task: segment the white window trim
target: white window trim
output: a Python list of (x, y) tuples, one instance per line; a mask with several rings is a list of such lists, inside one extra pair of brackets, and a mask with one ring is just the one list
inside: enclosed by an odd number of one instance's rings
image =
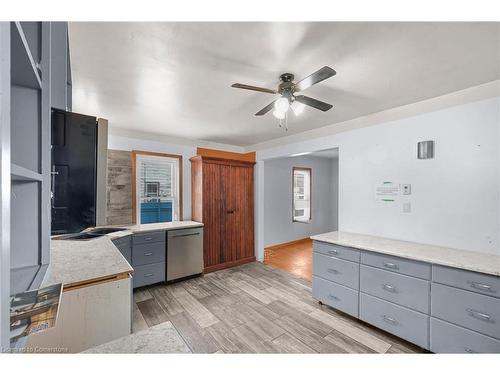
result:
[(141, 192), (140, 188), (141, 170), (141, 161), (156, 159), (163, 162), (167, 161), (171, 163), (173, 168), (172, 175), (176, 177), (173, 180), (172, 193), (170, 198), (172, 198), (172, 221), (178, 221), (180, 217), (180, 206), (183, 202), (180, 202), (180, 170), (179, 159), (174, 157), (150, 155), (136, 154), (136, 179), (135, 183), (136, 189), (135, 199), (136, 209), (136, 223), (141, 225), (141, 211), (140, 206)]

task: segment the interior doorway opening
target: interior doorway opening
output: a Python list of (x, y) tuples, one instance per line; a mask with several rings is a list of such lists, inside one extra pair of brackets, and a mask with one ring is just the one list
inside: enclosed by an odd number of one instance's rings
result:
[(338, 190), (339, 168), (339, 152), (338, 148), (324, 150), (268, 160), (264, 164), (264, 263), (291, 273), (304, 279), (311, 280), (312, 276), (312, 242), (309, 237), (316, 234), (338, 230)]

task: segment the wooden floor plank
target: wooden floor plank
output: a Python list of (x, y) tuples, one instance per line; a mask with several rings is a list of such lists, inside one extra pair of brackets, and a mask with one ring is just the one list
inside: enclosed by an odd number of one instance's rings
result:
[(132, 329), (132, 333), (147, 329), (149, 327), (144, 318), (136, 303), (133, 303), (133, 316)]
[(134, 291), (133, 296), (136, 303), (144, 301), (152, 298), (152, 296), (149, 289), (140, 288), (135, 290)]
[(197, 323), (203, 328), (208, 327), (219, 322), (219, 319), (215, 316), (185, 289), (181, 285), (177, 285), (172, 287), (172, 293), (175, 298), (184, 309), (194, 320)]
[(172, 323), (189, 347), (193, 353), (213, 353), (218, 352), (219, 348), (212, 336), (206, 333), (187, 313), (183, 312), (170, 317)]
[(219, 322), (206, 328), (207, 331), (216, 341), (221, 350), (225, 353), (253, 353), (252, 349), (240, 338), (234, 334), (230, 328), (226, 326), (223, 322)]
[(343, 348), (347, 353), (356, 354), (362, 354), (375, 353), (375, 351), (367, 347), (347, 336), (337, 331), (333, 331), (332, 333), (324, 337), (325, 340), (330, 342), (334, 344), (339, 347)]
[(271, 341), (275, 349), (280, 353), (288, 353), (286, 354), (295, 353), (304, 354), (313, 353), (317, 353), (317, 352), (300, 341), (291, 335), (286, 333)]
[(274, 294), (266, 293), (266, 289), (259, 289), (243, 280), (242, 280), (237, 282), (236, 286), (259, 301), (265, 304), (269, 304), (273, 301), (277, 300), (277, 298)]
[(346, 353), (347, 351), (341, 347), (335, 344), (330, 341), (324, 340), (321, 336), (294, 320), (289, 316), (285, 316), (276, 320), (275, 323), (286, 331), (291, 335), (319, 353)]
[(243, 325), (232, 329), (233, 333), (238, 337), (250, 347), (253, 353), (277, 353), (279, 352), (270, 341), (263, 340), (247, 325)]
[(182, 313), (184, 310), (180, 304), (173, 296), (166, 286), (158, 286), (151, 289), (151, 294), (153, 298), (157, 300), (160, 305), (167, 314), (169, 316), (173, 316), (177, 314)]
[(229, 304), (221, 303), (220, 297), (214, 296), (210, 296), (199, 300), (201, 304), (202, 304), (220, 320), (224, 322), (228, 327), (233, 328), (245, 324), (246, 320), (241, 318), (240, 316), (234, 308), (235, 303)]
[(149, 327), (168, 321), (168, 316), (155, 299), (147, 299), (147, 300), (136, 303), (144, 319)]
[(353, 324), (348, 323), (342, 319), (326, 313), (320, 310), (316, 310), (310, 313), (310, 316), (327, 324), (337, 331), (345, 335), (350, 337), (354, 340), (379, 353), (386, 353), (391, 345), (385, 341), (382, 340), (360, 328)]

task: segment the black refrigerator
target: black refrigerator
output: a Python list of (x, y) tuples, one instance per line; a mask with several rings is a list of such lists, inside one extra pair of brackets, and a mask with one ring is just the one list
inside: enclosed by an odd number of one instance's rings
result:
[(56, 110), (52, 110), (51, 154), (52, 160), (51, 171), (52, 175), (51, 192), (51, 231), (53, 235), (78, 232), (82, 230), (96, 225), (96, 191), (97, 169), (97, 118), (80, 114)]

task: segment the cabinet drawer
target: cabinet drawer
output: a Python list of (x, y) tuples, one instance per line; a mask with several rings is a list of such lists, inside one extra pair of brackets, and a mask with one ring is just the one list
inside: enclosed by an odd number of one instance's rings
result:
[(134, 288), (138, 287), (152, 284), (165, 281), (165, 270), (166, 266), (165, 262), (159, 262), (161, 263), (156, 263), (138, 266), (134, 267), (133, 284)]
[(134, 234), (133, 236), (133, 240), (132, 240), (134, 245), (139, 244), (151, 243), (156, 242), (166, 241), (166, 232), (164, 231), (159, 231), (155, 232), (151, 232), (138, 234)]
[(431, 312), (432, 316), (493, 337), (500, 340), (500, 300), (492, 297), (434, 283), (432, 283), (431, 296)]
[(360, 256), (360, 252), (359, 250), (337, 245), (323, 242), (319, 241), (314, 241), (314, 251), (325, 255), (332, 256), (342, 259), (360, 263), (359, 262)]
[(361, 257), (361, 263), (364, 264), (379, 268), (402, 274), (429, 280), (431, 276), (431, 265), (426, 263), (411, 260), (387, 255), (370, 252), (362, 252)]
[(155, 243), (150, 243), (146, 244), (134, 245), (132, 251), (132, 265), (135, 266), (153, 263), (161, 262), (165, 262), (166, 258), (166, 247), (165, 242), (157, 242)]
[(435, 353), (500, 353), (500, 341), (473, 331), (433, 318), (431, 318), (430, 325), (430, 350)]
[(428, 349), (429, 335), (429, 316), (368, 295), (360, 292), (359, 318), (371, 324), (424, 348)]
[(430, 314), (430, 283), (429, 281), (416, 278), (364, 265), (360, 265), (360, 291), (380, 298), (421, 312), (426, 314)]
[(359, 263), (356, 263), (327, 256), (314, 252), (313, 255), (313, 274), (327, 280), (333, 281), (356, 290), (359, 290)]
[(432, 278), (433, 282), (437, 282), (443, 284), (495, 297), (500, 298), (500, 277), (468, 271), (447, 267), (434, 265), (432, 268)]
[(333, 282), (314, 276), (313, 275), (312, 291), (313, 297), (325, 304), (344, 312), (355, 317), (358, 317), (358, 292), (354, 290)]

